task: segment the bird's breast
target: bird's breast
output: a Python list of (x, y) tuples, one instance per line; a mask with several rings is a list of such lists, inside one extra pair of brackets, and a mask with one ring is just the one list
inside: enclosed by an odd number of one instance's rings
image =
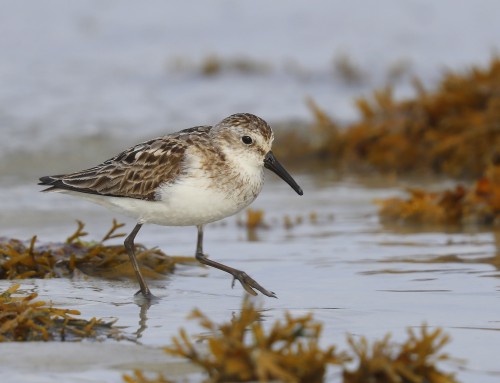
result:
[(219, 171), (211, 172), (199, 167), (191, 167), (189, 171), (184, 172), (175, 182), (163, 185), (159, 189), (157, 204), (158, 208), (153, 217), (144, 217), (144, 221), (167, 225), (198, 225), (216, 221), (235, 214), (243, 209), (253, 202), (262, 189), (263, 181), (263, 172), (256, 172), (252, 174), (242, 173), (219, 168)]

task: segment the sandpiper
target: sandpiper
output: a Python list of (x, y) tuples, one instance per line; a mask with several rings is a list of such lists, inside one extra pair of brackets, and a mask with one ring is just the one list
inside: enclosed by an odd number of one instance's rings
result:
[(249, 294), (258, 295), (254, 288), (269, 297), (276, 297), (274, 293), (264, 288), (244, 272), (211, 260), (203, 252), (203, 225), (233, 215), (252, 203), (261, 191), (263, 184), (263, 167), (268, 168), (279, 176), (301, 196), (303, 191), (290, 175), (276, 159), (271, 150), (274, 135), (270, 127), (263, 119), (249, 113), (240, 113), (229, 116), (214, 126), (200, 126), (187, 129), (141, 143), (92, 168), (64, 175), (46, 176), (40, 178), (40, 185), (50, 186), (43, 192), (59, 192), (83, 198), (135, 219), (138, 223), (126, 238), (124, 243), (137, 277), (142, 295), (149, 299), (153, 296), (141, 272), (135, 255), (134, 240), (143, 224), (150, 223), (167, 226), (196, 226), (198, 231), (196, 250), (196, 259), (203, 264), (225, 271), (233, 276), (233, 285), (237, 279)]

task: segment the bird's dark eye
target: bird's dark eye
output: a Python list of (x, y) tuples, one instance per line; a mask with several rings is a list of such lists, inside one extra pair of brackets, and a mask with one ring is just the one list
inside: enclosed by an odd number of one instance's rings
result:
[(242, 138), (242, 142), (245, 144), (249, 145), (252, 144), (253, 141), (251, 137), (249, 136), (243, 136)]

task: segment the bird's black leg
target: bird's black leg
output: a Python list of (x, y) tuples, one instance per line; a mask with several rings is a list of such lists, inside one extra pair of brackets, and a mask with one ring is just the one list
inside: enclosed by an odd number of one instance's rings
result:
[(273, 292), (269, 291), (264, 288), (253, 279), (244, 272), (211, 260), (207, 258), (207, 256), (203, 254), (203, 228), (202, 224), (197, 226), (198, 232), (196, 252), (196, 259), (201, 263), (218, 269), (226, 272), (232, 275), (233, 279), (232, 286), (234, 287), (235, 280), (238, 280), (246, 291), (250, 294), (254, 296), (258, 294), (252, 289), (255, 289), (259, 291), (263, 294), (267, 296), (276, 298), (276, 296)]
[(127, 251), (138, 281), (140, 286), (140, 291), (137, 292), (136, 295), (140, 293), (147, 299), (150, 299), (154, 297), (149, 288), (140, 270), (135, 253), (135, 248), (134, 241), (135, 237), (139, 231), (143, 224), (137, 224), (132, 231), (126, 238), (124, 242), (124, 245)]

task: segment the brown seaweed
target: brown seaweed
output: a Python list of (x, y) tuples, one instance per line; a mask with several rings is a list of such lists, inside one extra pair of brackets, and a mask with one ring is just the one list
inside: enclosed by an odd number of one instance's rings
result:
[[(113, 225), (99, 242), (86, 242), (81, 239), (88, 234), (84, 230), (84, 224), (79, 221), (76, 231), (63, 243), (38, 244), (36, 235), (28, 243), (15, 239), (0, 238), (0, 279), (46, 278), (53, 277), (65, 277), (72, 276), (77, 270), (88, 275), (111, 279), (126, 278), (135, 278), (134, 272), (130, 264), (127, 252), (123, 245), (106, 245), (109, 240), (125, 236), (125, 234), (116, 232), (125, 225), (113, 220)], [(138, 260), (145, 276), (151, 278), (160, 278), (174, 270), (175, 260), (156, 248), (148, 249), (140, 244), (136, 244), (136, 252)]]
[(285, 129), (277, 132), (278, 140), (288, 144), (276, 147), (275, 152), (283, 162), (307, 169), (331, 168), (339, 171), (360, 174), (371, 174), (376, 173), (401, 177), (428, 175), (468, 179), (478, 178), (499, 155), (500, 139), (498, 120), (500, 122), (500, 58), (494, 57), (486, 68), (473, 67), (462, 73), (446, 72), (434, 91), (426, 90), (418, 80), (414, 80), (415, 97), (407, 100), (395, 100), (392, 88), (388, 87), (374, 91), (370, 97), (360, 98), (355, 102), (360, 114), (360, 120), (342, 127), (312, 100), (307, 101), (315, 119), (314, 125), (301, 129)]
[(363, 337), (356, 341), (352, 336), (348, 337), (348, 343), (354, 354), (357, 366), (353, 368), (348, 367), (344, 368), (343, 377), (343, 383), (427, 383), (456, 383), (454, 374), (441, 372), (435, 364), (451, 359), (447, 354), (441, 353), (441, 349), (449, 342), (448, 336), (444, 335), (441, 329), (430, 330), (424, 324), (418, 333), (412, 329), (408, 329), (408, 339), (402, 344), (392, 343), (388, 334), (382, 340), (376, 341), (370, 346), (368, 341)]
[(439, 192), (429, 192), (419, 189), (407, 189), (410, 195), (408, 199), (396, 198), (390, 198), (376, 201), (380, 206), (379, 213), (382, 223), (390, 225), (395, 223), (413, 226), (423, 226), (436, 227), (440, 226), (469, 227), (500, 227), (500, 165), (492, 165), (486, 171), (471, 187), (457, 186), (453, 189), (446, 190)]
[(206, 371), (211, 382), (235, 382), (276, 380), (286, 382), (309, 383), (322, 382), (328, 364), (339, 364), (344, 361), (345, 355), (336, 353), (334, 345), (322, 350), (318, 343), (322, 328), (321, 324), (313, 320), (312, 315), (293, 317), (288, 312), (283, 320), (277, 320), (268, 331), (259, 320), (261, 314), (249, 300), (245, 298), (240, 312), (229, 322), (218, 325), (198, 310), (193, 311), (190, 318), (197, 319), (202, 327), (210, 333), (205, 338), (209, 352), (201, 352), (188, 337), (185, 331), (181, 329), (178, 337), (173, 338), (174, 345), (165, 350), (174, 355), (185, 357)]
[(43, 301), (36, 300), (38, 293), (32, 293), (22, 296), (17, 296), (20, 285), (16, 284), (0, 294), (0, 342), (15, 341), (47, 341), (51, 340), (68, 341), (77, 341), (87, 338), (111, 337), (117, 339), (121, 338), (119, 330), (112, 326), (114, 322), (105, 322), (100, 319), (93, 318), (89, 320), (74, 318), (81, 313), (76, 310), (55, 308)]

